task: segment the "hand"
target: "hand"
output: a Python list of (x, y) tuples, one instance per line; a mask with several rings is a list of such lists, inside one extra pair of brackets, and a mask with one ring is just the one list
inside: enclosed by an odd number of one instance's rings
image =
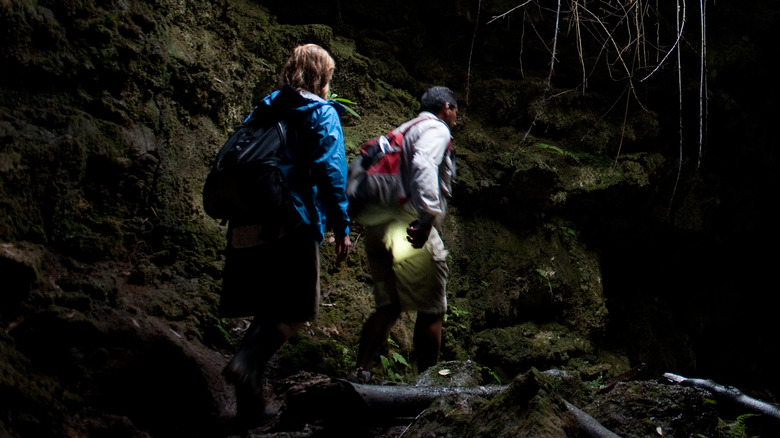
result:
[(428, 239), (430, 233), (432, 228), (432, 224), (423, 224), (416, 220), (411, 223), (407, 229), (407, 239), (411, 244), (413, 248), (422, 248)]
[(351, 241), (349, 235), (346, 235), (342, 238), (336, 238), (336, 244), (335, 248), (336, 254), (336, 263), (339, 264), (344, 261), (349, 253), (351, 245)]

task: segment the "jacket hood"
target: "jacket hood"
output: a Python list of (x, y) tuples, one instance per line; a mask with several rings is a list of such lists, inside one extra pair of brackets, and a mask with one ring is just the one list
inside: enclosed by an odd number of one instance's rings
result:
[(286, 83), (282, 88), (271, 93), (267, 96), (258, 104), (257, 109), (261, 111), (266, 110), (270, 110), (275, 113), (284, 114), (288, 112), (307, 112), (325, 105), (332, 105), (340, 116), (345, 110), (342, 104), (336, 101), (323, 99), (313, 93), (306, 91), (300, 93)]

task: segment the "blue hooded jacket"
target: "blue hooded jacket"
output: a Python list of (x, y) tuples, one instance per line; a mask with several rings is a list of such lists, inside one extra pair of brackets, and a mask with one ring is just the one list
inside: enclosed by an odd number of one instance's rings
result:
[[(324, 236), (326, 225), (333, 230), (337, 238), (349, 234), (350, 219), (347, 212), (348, 200), (346, 194), (346, 184), (348, 167), (340, 116), (345, 110), (338, 102), (325, 100), (314, 94), (306, 92), (300, 93), (286, 85), (280, 90), (274, 91), (263, 99), (247, 119), (257, 112), (271, 111), (288, 121), (288, 146), (284, 153), (280, 167), (289, 184), (294, 206), (304, 224), (310, 228), (314, 238), (321, 242)], [(300, 137), (298, 141), (290, 141), (296, 134)]]

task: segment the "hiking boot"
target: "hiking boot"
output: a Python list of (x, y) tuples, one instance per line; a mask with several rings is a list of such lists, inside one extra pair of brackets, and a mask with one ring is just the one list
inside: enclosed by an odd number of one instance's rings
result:
[(365, 384), (370, 382), (371, 378), (371, 373), (368, 371), (360, 367), (358, 367), (350, 373), (346, 378), (347, 381), (354, 383)]
[(236, 386), (236, 419), (239, 423), (249, 429), (259, 426), (263, 424), (278, 414), (278, 410), (272, 407), (268, 406), (264, 396), (256, 394), (252, 389), (245, 386)]

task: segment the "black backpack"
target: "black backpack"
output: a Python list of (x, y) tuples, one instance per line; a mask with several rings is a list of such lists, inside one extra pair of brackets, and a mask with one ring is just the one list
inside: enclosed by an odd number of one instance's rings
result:
[(281, 223), (289, 217), (291, 208), (287, 182), (278, 166), (284, 151), (288, 144), (287, 122), (270, 116), (255, 114), (246, 122), (238, 127), (218, 152), (204, 185), (202, 196), (204, 209), (210, 217), (224, 221), (237, 219), (249, 223), (272, 224)]

